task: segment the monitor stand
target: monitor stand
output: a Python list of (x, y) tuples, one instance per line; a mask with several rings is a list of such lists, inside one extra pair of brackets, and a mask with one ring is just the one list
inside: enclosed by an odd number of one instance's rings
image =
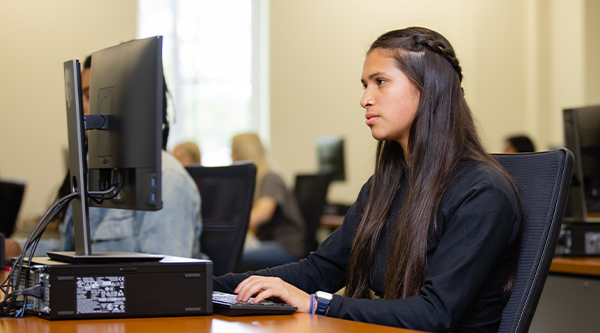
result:
[(159, 261), (165, 256), (148, 254), (123, 252), (102, 252), (92, 253), (89, 218), (87, 154), (85, 144), (85, 136), (84, 117), (82, 103), (81, 78), (80, 62), (74, 59), (64, 63), (65, 91), (67, 110), (67, 118), (70, 174), (71, 192), (79, 194), (72, 200), (73, 224), (75, 252), (47, 252), (48, 256), (54, 260), (71, 263), (89, 263), (126, 262)]
[(47, 252), (47, 255), (53, 260), (62, 262), (87, 264), (100, 263), (131, 262), (145, 262), (150, 261), (154, 262), (162, 260), (165, 256), (163, 255), (157, 255), (129, 252), (95, 252), (91, 254), (83, 255), (77, 255), (75, 251), (69, 251), (67, 252)]

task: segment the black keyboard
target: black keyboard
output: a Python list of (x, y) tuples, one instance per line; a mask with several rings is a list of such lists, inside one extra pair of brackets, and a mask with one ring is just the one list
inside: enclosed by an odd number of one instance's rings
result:
[(257, 315), (269, 315), (290, 314), (294, 313), (298, 308), (281, 302), (275, 302), (267, 300), (264, 300), (258, 303), (252, 303), (253, 297), (247, 302), (241, 302), (236, 300), (237, 295), (222, 292), (214, 291), (212, 297), (213, 307), (214, 313), (230, 316)]

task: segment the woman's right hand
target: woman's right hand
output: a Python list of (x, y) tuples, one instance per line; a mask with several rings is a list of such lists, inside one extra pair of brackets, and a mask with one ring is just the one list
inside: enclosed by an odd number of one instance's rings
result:
[(276, 297), (288, 304), (297, 307), (299, 312), (309, 313), (310, 309), (311, 296), (305, 292), (288, 283), (277, 277), (251, 276), (241, 282), (234, 291), (234, 293), (238, 294), (237, 299), (239, 301), (248, 301), (253, 296), (256, 303), (271, 297)]

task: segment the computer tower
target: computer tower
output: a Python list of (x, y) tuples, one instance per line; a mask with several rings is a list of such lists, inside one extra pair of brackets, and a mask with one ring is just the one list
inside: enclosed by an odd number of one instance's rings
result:
[(555, 254), (562, 256), (600, 256), (600, 223), (578, 222), (564, 222), (562, 226)]
[(55, 261), (48, 258), (34, 258), (32, 265), (24, 264), (21, 276), (22, 283), (28, 281), (27, 287), (39, 285), (42, 291), (41, 298), (27, 297), (27, 313), (52, 320), (69, 319), (180, 316), (190, 316), (212, 314), (212, 262), (208, 260), (200, 260), (172, 257), (166, 257), (159, 262), (83, 264), (74, 264)]

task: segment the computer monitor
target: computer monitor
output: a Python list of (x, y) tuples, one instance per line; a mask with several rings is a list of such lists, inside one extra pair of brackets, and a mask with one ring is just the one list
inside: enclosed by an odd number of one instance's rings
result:
[(574, 165), (569, 197), (568, 209), (565, 215), (565, 221), (575, 221), (579, 222), (597, 220), (600, 216), (600, 106), (590, 106), (578, 108), (563, 109), (565, 146), (574, 153)]
[(341, 136), (333, 135), (319, 137), (317, 140), (317, 148), (319, 168), (319, 172), (326, 172), (332, 174), (332, 180), (345, 180), (345, 171), (344, 148), (344, 140)]
[[(72, 191), (78, 193), (72, 204), (75, 247), (75, 252), (48, 252), (52, 259), (73, 262), (123, 261), (160, 260), (162, 256), (115, 252), (92, 253), (89, 220), (89, 206), (154, 211), (162, 208), (161, 167), (163, 97), (162, 37), (158, 36), (124, 43), (92, 53), (93, 64), (90, 85), (90, 115), (83, 117), (79, 61), (74, 60), (65, 62), (65, 82), (67, 109), (70, 174)], [(88, 130), (88, 157), (86, 161), (85, 130)]]
[(106, 190), (116, 183), (116, 178), (121, 177), (124, 182), (117, 198), (97, 202), (91, 201), (89, 205), (110, 208), (145, 210), (157, 210), (162, 209), (161, 182), (162, 115), (163, 109), (162, 37), (153, 37), (124, 43), (98, 51), (92, 54), (93, 65), (91, 69), (89, 110), (92, 117), (103, 117), (107, 128), (88, 131), (89, 191)]

